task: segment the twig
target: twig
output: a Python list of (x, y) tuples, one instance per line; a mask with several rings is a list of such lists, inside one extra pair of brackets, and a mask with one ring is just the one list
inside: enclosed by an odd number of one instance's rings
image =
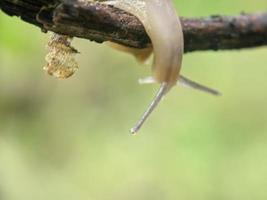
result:
[[(45, 32), (49, 30), (58, 33), (92, 40), (98, 42), (111, 41), (133, 47), (139, 48), (143, 48), (151, 45), (150, 40), (139, 20), (134, 16), (114, 7), (92, 2), (88, 3), (76, 0), (0, 0), (0, 9), (9, 15), (19, 16), (22, 20), (40, 27)], [(185, 42), (185, 51), (230, 49), (237, 49), (267, 45), (267, 13), (259, 13), (255, 14), (243, 14), (234, 17), (224, 16), (214, 16), (203, 18), (181, 18), (184, 32)]]

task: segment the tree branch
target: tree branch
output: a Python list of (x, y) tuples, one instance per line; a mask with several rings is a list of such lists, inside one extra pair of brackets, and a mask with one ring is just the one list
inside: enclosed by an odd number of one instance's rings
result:
[[(50, 31), (58, 33), (87, 39), (99, 42), (110, 41), (136, 48), (144, 48), (151, 45), (150, 40), (145, 31), (140, 21), (134, 16), (114, 7), (93, 2), (84, 2), (76, 0), (0, 0), (0, 9), (10, 16), (19, 16), (23, 20), (39, 27), (45, 32)], [(234, 17), (220, 16), (213, 16), (205, 18), (181, 18), (182, 22), (185, 40), (185, 52), (201, 50), (237, 49), (267, 45), (267, 13), (258, 13), (256, 14), (243, 14)]]

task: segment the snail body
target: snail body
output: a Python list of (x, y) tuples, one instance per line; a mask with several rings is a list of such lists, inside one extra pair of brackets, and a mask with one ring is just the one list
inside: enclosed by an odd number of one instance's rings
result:
[(152, 68), (152, 82), (160, 83), (161, 85), (159, 91), (146, 111), (136, 125), (131, 130), (132, 133), (136, 133), (140, 128), (161, 100), (164, 95), (177, 83), (182, 64), (183, 51), (184, 47), (184, 42), (182, 28), (179, 18), (175, 10), (171, 0), (116, 0), (114, 1), (108, 1), (109, 5), (111, 2), (113, 5), (134, 15), (142, 22), (146, 31), (152, 42), (154, 56), (154, 60)]
[(182, 27), (178, 16), (175, 10), (171, 0), (113, 0), (111, 1), (105, 1), (109, 4), (111, 4), (136, 16), (142, 23), (146, 31), (152, 42), (154, 57), (154, 62), (152, 68), (152, 75), (155, 82), (162, 83), (166, 83), (170, 88), (176, 84), (178, 80), (179, 74), (181, 68), (184, 45)]
[[(154, 59), (152, 67), (152, 76), (140, 80), (140, 83), (160, 83), (160, 87), (156, 95), (147, 109), (135, 126), (131, 130), (132, 133), (136, 133), (142, 126), (146, 120), (161, 100), (164, 95), (166, 95), (171, 88), (179, 83), (182, 85), (214, 95), (221, 95), (218, 91), (205, 86), (180, 75), (184, 50), (184, 42), (182, 26), (173, 4), (171, 0), (110, 0), (106, 2), (134, 15), (140, 20), (151, 40), (153, 49)], [(131, 49), (126, 51), (134, 54), (135, 57), (140, 58), (147, 58), (149, 54), (149, 50), (146, 50), (144, 54), (138, 50), (134, 51)]]

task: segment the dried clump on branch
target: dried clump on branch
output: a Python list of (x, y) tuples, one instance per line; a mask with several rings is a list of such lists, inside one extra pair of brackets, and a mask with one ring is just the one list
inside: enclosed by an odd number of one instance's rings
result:
[(46, 65), (43, 69), (50, 75), (54, 76), (58, 78), (63, 79), (67, 78), (73, 75), (78, 68), (78, 64), (75, 59), (75, 55), (79, 52), (71, 46), (71, 40), (73, 39), (68, 36), (61, 35), (55, 34), (51, 34), (50, 37), (49, 41), (47, 45), (48, 51), (48, 53), (45, 59), (46, 59)]

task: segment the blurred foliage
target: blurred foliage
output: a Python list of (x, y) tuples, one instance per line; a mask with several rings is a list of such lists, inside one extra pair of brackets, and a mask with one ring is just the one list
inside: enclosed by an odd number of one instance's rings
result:
[[(182, 73), (198, 81), (219, 89), (224, 95), (218, 98), (180, 87), (173, 89), (145, 125), (138, 136), (133, 136), (128, 133), (129, 128), (135, 123), (150, 101), (158, 86), (138, 86), (137, 79), (150, 73), (149, 67), (140, 66), (131, 56), (114, 50), (105, 45), (101, 45), (80, 39), (75, 39), (74, 45), (82, 53), (77, 57), (81, 67), (74, 77), (63, 81), (57, 80), (45, 74), (42, 69), (44, 63), (46, 36), (37, 28), (23, 22), (16, 18), (9, 17), (0, 12), (0, 190), (0, 200), (34, 200), (51, 199), (80, 200), (97, 199), (101, 200), (122, 199), (156, 200), (161, 199), (212, 200), (216, 199), (239, 200), (253, 199), (262, 200), (267, 198), (267, 155), (267, 84), (266, 79), (267, 47), (239, 51), (199, 52), (185, 55)], [(213, 14), (237, 14), (241, 12), (267, 11), (267, 0), (217, 0), (196, 0), (188, 1), (176, 0), (176, 6), (182, 16), (207, 16)]]

